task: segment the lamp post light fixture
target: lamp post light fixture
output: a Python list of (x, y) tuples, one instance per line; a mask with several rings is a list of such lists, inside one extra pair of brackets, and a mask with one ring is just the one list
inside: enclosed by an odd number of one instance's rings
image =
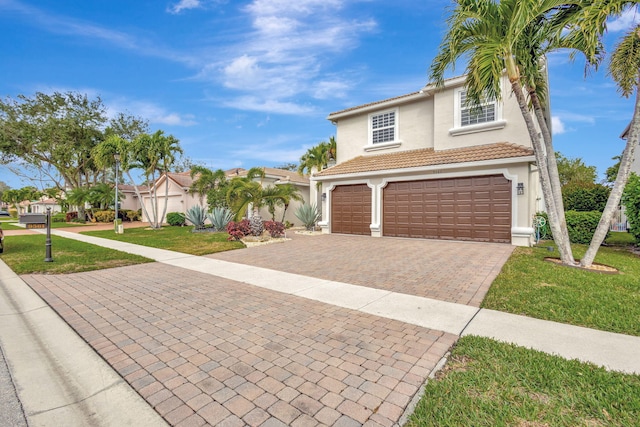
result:
[(116, 234), (120, 233), (119, 232), (118, 209), (118, 172), (120, 157), (119, 153), (114, 153), (115, 165), (115, 208), (114, 229)]

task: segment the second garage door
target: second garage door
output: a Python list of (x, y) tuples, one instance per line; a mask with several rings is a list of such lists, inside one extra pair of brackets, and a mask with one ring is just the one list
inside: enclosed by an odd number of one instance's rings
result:
[(389, 183), (383, 191), (383, 233), (386, 236), (503, 242), (511, 243), (511, 182), (502, 176), (483, 176), (462, 178), (397, 182)]
[(348, 185), (338, 186), (332, 190), (331, 197), (331, 233), (351, 234), (370, 235), (371, 213), (371, 189), (365, 184), (360, 184), (356, 185)]

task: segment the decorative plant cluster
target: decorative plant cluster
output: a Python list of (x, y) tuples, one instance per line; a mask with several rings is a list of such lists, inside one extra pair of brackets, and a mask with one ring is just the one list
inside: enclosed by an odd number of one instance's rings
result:
[(226, 230), (229, 235), (228, 240), (240, 240), (244, 237), (251, 234), (251, 229), (249, 220), (245, 219), (239, 222), (230, 221), (227, 226)]
[(94, 213), (94, 217), (97, 223), (98, 222), (113, 222), (115, 218), (115, 212), (112, 210), (103, 210), (99, 211), (95, 211)]
[(78, 213), (77, 211), (73, 211), (71, 212), (67, 212), (66, 215), (66, 222), (73, 222), (78, 219)]
[(184, 214), (180, 212), (171, 212), (166, 215), (166, 220), (169, 225), (174, 226), (184, 226), (186, 222), (186, 219)]
[(283, 223), (276, 221), (269, 220), (264, 222), (264, 228), (269, 234), (272, 238), (276, 238), (283, 237), (285, 233), (285, 227)]

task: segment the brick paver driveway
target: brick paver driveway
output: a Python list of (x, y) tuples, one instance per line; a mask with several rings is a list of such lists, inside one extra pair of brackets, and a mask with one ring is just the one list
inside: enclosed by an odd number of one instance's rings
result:
[[(101, 356), (115, 369), (173, 426), (219, 425), (280, 426), (284, 425), (391, 426), (399, 421), (414, 395), (457, 338), (453, 335), (413, 325), (159, 263), (154, 263), (67, 275), (26, 275), (21, 277), (53, 307)], [(214, 257), (347, 282), (478, 305), (491, 280), (513, 248), (502, 245), (341, 236), (297, 236), (291, 241), (219, 254)]]
[(342, 282), (349, 283), (478, 307), (482, 301), (491, 284), (514, 249), (512, 245), (503, 244), (394, 238), (373, 238), (369, 236), (319, 235), (310, 236), (288, 232), (291, 241), (214, 254), (208, 257)]

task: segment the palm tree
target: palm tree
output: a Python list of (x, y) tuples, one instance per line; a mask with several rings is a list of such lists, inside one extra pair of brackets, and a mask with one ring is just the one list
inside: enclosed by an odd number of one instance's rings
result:
[[(468, 101), (472, 107), (479, 106), (484, 99), (501, 99), (501, 84), (503, 72), (507, 76), (525, 122), (539, 169), (539, 177), (550, 220), (553, 236), (564, 264), (575, 264), (566, 227), (559, 186), (555, 182), (557, 178), (557, 167), (553, 150), (545, 156), (545, 149), (536, 129), (536, 122), (546, 135), (547, 150), (552, 147), (547, 125), (541, 114), (536, 113), (535, 120), (525, 95), (525, 88), (530, 95), (537, 95), (545, 89), (539, 85), (543, 81), (544, 53), (557, 48), (569, 48), (582, 50), (581, 41), (562, 34), (566, 20), (582, 9), (581, 5), (552, 0), (504, 0), (497, 2), (490, 0), (459, 0), (448, 22), (448, 31), (431, 66), (430, 75), (439, 87), (444, 84), (444, 73), (449, 67), (453, 67), (461, 57), (468, 57), (466, 88)], [(598, 50), (595, 46), (593, 55), (586, 53), (589, 63), (595, 63)], [(534, 109), (543, 112), (539, 104)]]
[(223, 188), (227, 181), (224, 171), (220, 169), (214, 171), (202, 166), (193, 166), (190, 172), (191, 178), (195, 178), (189, 190), (189, 194), (199, 194), (200, 202), (202, 204), (204, 195), (207, 195), (207, 199), (210, 210), (217, 205), (214, 199), (218, 199), (220, 197), (211, 198), (209, 195)]
[(281, 222), (284, 222), (286, 213), (291, 201), (300, 201), (300, 202), (304, 200), (300, 191), (297, 187), (290, 183), (280, 184), (277, 186), (279, 190), (279, 196), (281, 199), (284, 207)]
[(89, 193), (89, 187), (76, 187), (67, 193), (67, 200), (69, 204), (78, 208), (78, 218), (84, 220), (85, 214), (85, 203), (88, 203)]
[(306, 153), (301, 157), (299, 166), (298, 167), (298, 173), (302, 175), (310, 175), (315, 172), (320, 171), (325, 168), (326, 168), (329, 160), (329, 154), (331, 150), (331, 144), (323, 141), (319, 143), (319, 144), (308, 149)]
[(246, 177), (235, 177), (230, 180), (227, 192), (227, 202), (232, 211), (235, 212), (235, 221), (239, 220), (248, 213), (249, 208), (251, 207), (255, 210), (262, 206), (263, 196), (263, 189), (260, 183), (249, 179)]
[[(609, 66), (609, 73), (616, 83), (622, 95), (628, 98), (635, 90), (636, 98), (633, 117), (629, 127), (624, 150), (621, 157), (618, 172), (611, 192), (597, 228), (586, 252), (580, 263), (584, 267), (591, 267), (598, 250), (605, 238), (609, 228), (611, 220), (618, 207), (624, 188), (629, 177), (635, 149), (638, 145), (640, 128), (640, 24), (628, 31), (616, 47), (610, 59)], [(632, 3), (630, 2), (617, 2), (621, 3)]]

